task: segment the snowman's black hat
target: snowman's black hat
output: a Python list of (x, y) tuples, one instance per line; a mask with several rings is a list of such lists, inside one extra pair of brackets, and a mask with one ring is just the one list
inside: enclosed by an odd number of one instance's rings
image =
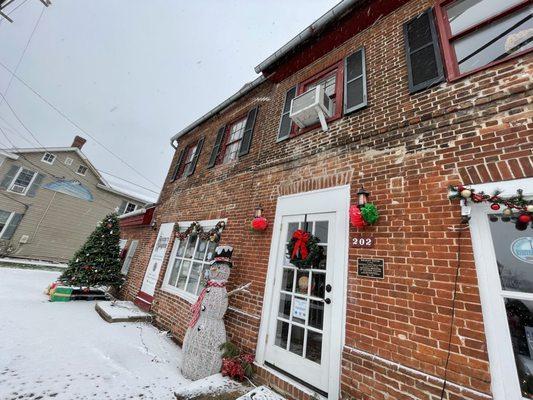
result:
[(211, 260), (211, 264), (219, 262), (227, 263), (231, 267), (233, 266), (232, 263), (231, 259), (233, 251), (233, 247), (229, 246), (218, 246), (215, 250), (215, 255), (212, 261)]

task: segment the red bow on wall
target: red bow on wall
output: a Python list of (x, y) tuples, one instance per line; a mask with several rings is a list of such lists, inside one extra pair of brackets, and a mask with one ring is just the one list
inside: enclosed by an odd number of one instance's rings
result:
[(294, 247), (291, 258), (295, 259), (299, 253), (302, 260), (306, 259), (308, 255), (307, 243), (310, 237), (309, 233), (303, 230), (299, 229), (300, 230), (295, 231), (292, 237), (294, 239), (296, 239)]

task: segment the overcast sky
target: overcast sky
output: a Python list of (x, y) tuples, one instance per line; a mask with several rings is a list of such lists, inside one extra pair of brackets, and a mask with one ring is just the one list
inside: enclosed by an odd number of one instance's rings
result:
[[(73, 126), (15, 79), (7, 93), (7, 99), (18, 115), (44, 146), (51, 147), (69, 146), (76, 133), (86, 137), (85, 153), (98, 169), (109, 172), (156, 191), (161, 187), (173, 154), (169, 141), (171, 136), (234, 93), (245, 83), (257, 77), (253, 68), (299, 32), (336, 4), (339, 0), (149, 0), (94, 0), (88, 1), (52, 0), (53, 4), (45, 10), (16, 74), (98, 140), (152, 181), (148, 182)], [(20, 6), (10, 16), (16, 21), (11, 24), (6, 21), (0, 22), (0, 61), (13, 70), (17, 64), (44, 6), (37, 0), (16, 0), (7, 10)], [(0, 125), (17, 147), (39, 147), (12, 114), (5, 103), (0, 108)], [(0, 66), (0, 89), (4, 94), (11, 75)], [(105, 176), (116, 187), (131, 186), (114, 178)], [(0, 147), (12, 147), (6, 138), (0, 134)], [(158, 197), (150, 192), (137, 193)]]

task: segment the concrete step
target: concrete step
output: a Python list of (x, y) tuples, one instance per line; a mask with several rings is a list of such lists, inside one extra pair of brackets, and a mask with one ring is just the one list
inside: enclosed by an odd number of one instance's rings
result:
[(109, 323), (122, 322), (134, 322), (145, 321), (149, 322), (152, 318), (151, 314), (141, 310), (130, 301), (100, 301), (95, 304), (95, 309), (101, 317)]

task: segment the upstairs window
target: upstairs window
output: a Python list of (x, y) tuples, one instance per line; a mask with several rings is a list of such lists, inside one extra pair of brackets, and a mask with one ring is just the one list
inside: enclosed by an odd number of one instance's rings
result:
[(204, 138), (202, 138), (197, 142), (186, 146), (181, 150), (174, 168), (174, 171), (171, 177), (171, 182), (184, 176), (186, 177), (191, 175), (194, 173), (198, 159), (202, 149), (204, 141)]
[(226, 144), (226, 148), (224, 156), (223, 163), (227, 163), (232, 161), (236, 159), (240, 146), (243, 136), (246, 120), (245, 118), (239, 120), (230, 126), (229, 129), (228, 139)]
[(66, 157), (64, 161), (65, 165), (69, 165), (68, 166), (72, 165), (73, 161), (73, 159), (69, 157)]
[(44, 154), (41, 160), (42, 161), (49, 164), (53, 164), (55, 160), (56, 156), (53, 154), (48, 152)]
[(530, 0), (441, 0), (436, 9), (448, 74), (451, 80), (493, 65), (531, 50), (533, 46), (533, 7)]
[(15, 177), (8, 190), (15, 193), (20, 194), (26, 194), (29, 187), (36, 175), (34, 171), (29, 170), (25, 168), (20, 168), (20, 169)]
[(128, 202), (125, 209), (124, 214), (135, 211), (137, 207), (137, 205), (133, 203), (129, 202)]
[(87, 167), (83, 165), (79, 165), (78, 169), (77, 169), (76, 173), (80, 175), (85, 176), (88, 168)]

